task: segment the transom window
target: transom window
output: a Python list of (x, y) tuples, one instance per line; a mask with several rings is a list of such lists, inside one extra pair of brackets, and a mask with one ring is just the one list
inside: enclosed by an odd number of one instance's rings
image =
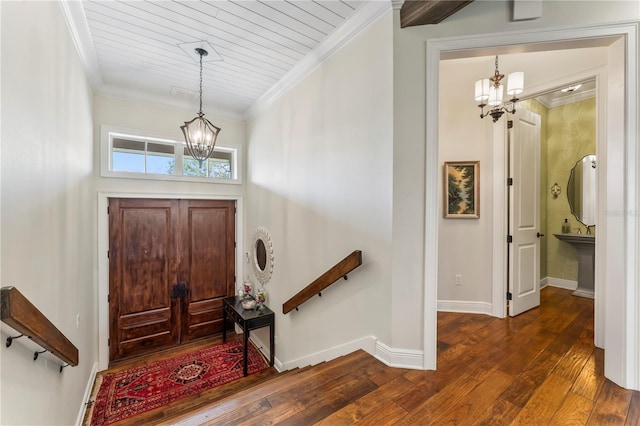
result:
[(238, 160), (240, 147), (228, 147), (216, 146), (213, 155), (200, 166), (199, 162), (190, 155), (184, 142), (144, 136), (130, 132), (125, 133), (103, 126), (102, 137), (102, 175), (113, 177), (128, 177), (152, 179), (186, 180), (228, 183), (240, 183), (240, 177)]

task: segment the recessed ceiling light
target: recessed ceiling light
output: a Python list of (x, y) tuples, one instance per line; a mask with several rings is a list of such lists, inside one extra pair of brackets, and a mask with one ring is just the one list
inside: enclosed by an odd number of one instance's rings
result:
[(576, 84), (578, 85), (571, 86), (561, 89), (561, 92), (565, 93), (569, 93), (577, 90), (583, 85), (579, 84)]

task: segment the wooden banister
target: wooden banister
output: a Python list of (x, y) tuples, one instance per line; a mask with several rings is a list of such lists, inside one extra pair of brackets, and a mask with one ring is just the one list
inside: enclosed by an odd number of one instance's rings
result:
[(283, 304), (283, 314), (286, 314), (299, 306), (317, 294), (319, 294), (325, 289), (341, 278), (347, 278), (347, 274), (362, 264), (362, 251), (356, 250), (342, 260), (298, 293)]
[[(17, 331), (29, 337), (36, 343), (70, 365), (74, 366), (78, 365), (79, 359), (78, 350), (27, 298), (14, 287), (2, 287), (0, 290), (0, 300), (1, 320)], [(9, 338), (7, 342), (7, 346), (11, 345)]]

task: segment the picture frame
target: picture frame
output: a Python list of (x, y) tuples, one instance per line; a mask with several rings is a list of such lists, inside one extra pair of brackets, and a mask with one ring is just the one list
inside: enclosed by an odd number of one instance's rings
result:
[(449, 161), (444, 163), (444, 217), (455, 219), (478, 219), (480, 216), (480, 161)]

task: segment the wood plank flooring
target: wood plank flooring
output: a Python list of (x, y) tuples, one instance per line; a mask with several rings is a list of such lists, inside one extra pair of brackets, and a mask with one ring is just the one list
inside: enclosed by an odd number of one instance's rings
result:
[(198, 402), (177, 402), (171, 409), (137, 424), (219, 425), (430, 425), (640, 425), (640, 392), (624, 390), (603, 377), (603, 351), (593, 347), (593, 300), (571, 296), (570, 291), (549, 287), (542, 290), (542, 306), (514, 318), (499, 319), (483, 315), (448, 313), (438, 313), (438, 371), (424, 371), (390, 368), (364, 352), (358, 351), (327, 363), (283, 373), (246, 389), (234, 389), (235, 394)]

